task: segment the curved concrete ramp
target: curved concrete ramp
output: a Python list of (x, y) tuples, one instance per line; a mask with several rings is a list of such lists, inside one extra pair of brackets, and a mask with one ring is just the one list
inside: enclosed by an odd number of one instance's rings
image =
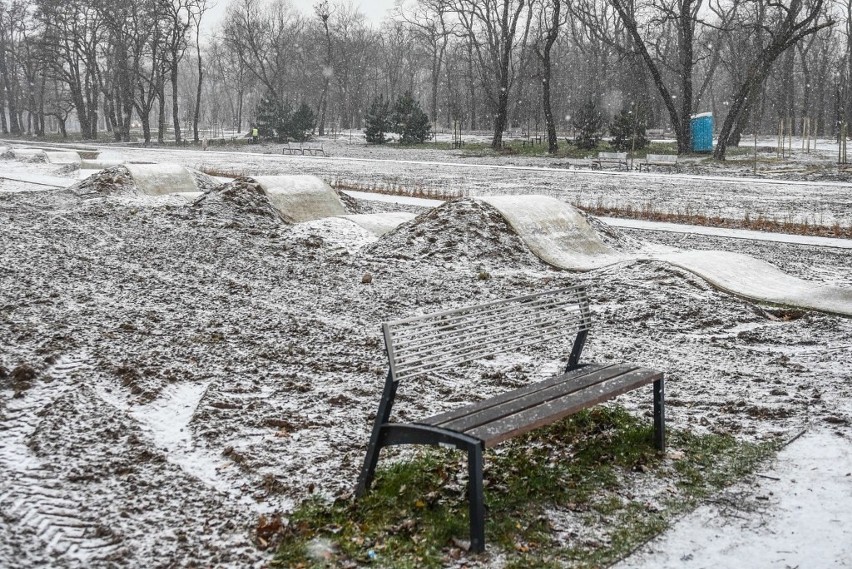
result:
[(852, 316), (852, 288), (829, 285), (808, 281), (786, 274), (773, 265), (740, 253), (717, 251), (686, 251), (661, 255), (657, 258), (689, 271), (701, 277), (718, 288), (733, 294), (754, 300), (775, 304), (786, 305)]
[(309, 175), (293, 175), (291, 176), (256, 176), (252, 177), (266, 192), (270, 201), (278, 210), (286, 221), (290, 223), (297, 223), (329, 217), (344, 216), (347, 212), (342, 202), (335, 191), (331, 187), (318, 177)]
[(364, 214), (340, 216), (355, 223), (379, 237), (391, 231), (401, 225), (410, 221), (416, 217), (416, 214), (404, 212), (390, 212), (386, 213)]
[(125, 164), (139, 192), (148, 195), (162, 195), (174, 193), (198, 192), (194, 177), (186, 168), (177, 164)]
[(543, 196), (499, 196), (479, 198), (499, 211), (527, 245), (539, 258), (556, 267), (572, 270), (587, 271), (620, 262), (652, 259), (666, 262), (692, 272), (718, 288), (738, 296), (761, 302), (790, 306), (852, 316), (852, 288), (812, 282), (788, 275), (773, 265), (743, 254), (719, 251), (630, 252), (618, 251), (607, 245), (596, 231), (574, 207), (555, 199)]
[(79, 154), (73, 151), (58, 151), (46, 150), (45, 153), (49, 162), (53, 164), (69, 164), (79, 166), (81, 165), (82, 161)]
[(551, 197), (531, 195), (511, 195), (479, 198), (499, 211), (534, 254), (546, 262), (557, 267), (573, 270), (586, 271), (628, 260), (635, 260), (637, 256), (621, 253), (606, 245), (578, 210), (566, 203)]

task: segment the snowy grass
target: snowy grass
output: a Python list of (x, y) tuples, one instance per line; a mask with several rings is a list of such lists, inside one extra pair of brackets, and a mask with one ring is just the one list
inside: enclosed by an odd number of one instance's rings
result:
[[(663, 531), (675, 517), (695, 506), (701, 499), (741, 478), (776, 451), (776, 445), (738, 442), (732, 436), (697, 435), (682, 431), (670, 432), (671, 451), (664, 457), (652, 445), (653, 428), (647, 418), (637, 418), (618, 407), (597, 407), (486, 453), (487, 553), (471, 557), (465, 550), (468, 533), (465, 457), (460, 453), (427, 449), (418, 451), (415, 459), (380, 468), (372, 490), (361, 500), (339, 499), (331, 504), (312, 498), (296, 510), (275, 537), (265, 533), (263, 539), (282, 539), (276, 558), (277, 565), (289, 567), (354, 566), (373, 561), (389, 567), (441, 567), (466, 557), (475, 564), (486, 564), (498, 554), (506, 567), (560, 567), (567, 563), (583, 567), (606, 565), (621, 559), (647, 540)], [(648, 487), (654, 488), (654, 499), (647, 499)], [(326, 544), (319, 556), (314, 546)], [(634, 500), (640, 489), (644, 499)]]

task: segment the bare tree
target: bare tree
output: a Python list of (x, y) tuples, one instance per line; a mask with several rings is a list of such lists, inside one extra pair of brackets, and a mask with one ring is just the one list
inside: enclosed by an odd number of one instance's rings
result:
[(422, 43), (427, 53), (430, 67), (430, 115), (433, 121), (437, 123), (438, 117), (438, 104), (439, 86), (442, 73), (442, 67), (450, 37), (455, 33), (456, 22), (450, 21), (451, 7), (449, 0), (418, 0), (410, 11), (399, 6), (398, 16), (410, 25), (416, 36)]
[[(513, 54), (516, 43), (525, 44), (526, 37), (518, 37), (518, 23), (527, 5), (526, 0), (453, 0), (453, 7), (459, 18), (467, 40), (476, 59), (484, 90), (493, 112), (493, 128), (492, 149), (502, 149), (502, 136), (507, 124), (509, 95), (515, 78)], [(523, 27), (528, 31), (528, 26)]]
[(191, 16), (195, 29), (197, 72), (197, 86), (193, 117), (193, 138), (196, 143), (199, 142), (199, 121), (201, 105), (203, 76), (202, 53), (200, 39), (200, 32), (202, 19), (208, 8), (207, 0), (196, 0), (194, 4), (191, 8)]
[(558, 37), (563, 21), (561, 14), (562, 0), (542, 0), (539, 13), (539, 28), (541, 32), (541, 37), (535, 45), (535, 50), (540, 62), (542, 78), (542, 105), (548, 137), (548, 153), (555, 154), (558, 150), (558, 143), (551, 101), (551, 90), (552, 72), (551, 51)]
[(329, 21), (332, 12), (327, 0), (323, 0), (314, 6), (315, 13), (320, 20), (323, 30), (326, 50), (325, 51), (325, 59), (323, 69), (323, 76), (324, 78), (319, 107), (319, 113), (318, 132), (320, 136), (324, 135), (325, 124), (330, 82), (334, 70), (332, 62), (332, 43), (329, 25)]
[(773, 0), (756, 0), (751, 21), (743, 24), (755, 31), (754, 36), (765, 37), (765, 41), (754, 59), (745, 65), (745, 78), (734, 89), (730, 102), (730, 108), (720, 131), (717, 145), (714, 151), (714, 159), (724, 160), (730, 137), (741, 116), (745, 114), (757, 98), (757, 94), (777, 58), (804, 38), (832, 25), (833, 21), (824, 14), (824, 0), (789, 0), (785, 2), (777, 2)]

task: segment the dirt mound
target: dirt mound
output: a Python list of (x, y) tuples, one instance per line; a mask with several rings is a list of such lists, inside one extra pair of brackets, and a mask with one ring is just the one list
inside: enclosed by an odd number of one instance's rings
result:
[(137, 195), (139, 192), (131, 174), (125, 166), (115, 166), (103, 170), (75, 184), (69, 188), (69, 191), (81, 197), (93, 197), (107, 195)]
[(482, 266), (482, 268), (497, 267), (518, 268), (522, 267), (541, 268), (545, 265), (533, 254), (499, 212), (492, 206), (479, 200), (467, 198), (448, 202), (423, 214), (383, 236), (377, 243), (368, 249), (368, 253), (382, 258), (399, 258), (443, 264), (454, 263)]
[(266, 192), (259, 183), (250, 178), (238, 178), (233, 181), (219, 185), (207, 191), (192, 203), (192, 209), (200, 216), (211, 219), (218, 220), (230, 225), (255, 225), (259, 223), (276, 224), (283, 222), (283, 217), (270, 201)]
[(205, 192), (214, 189), (222, 184), (211, 176), (198, 170), (187, 168), (187, 169), (192, 176), (199, 191)]
[(370, 213), (362, 210), (362, 206), (357, 199), (347, 194), (332, 186), (335, 192), (349, 214), (354, 214)]
[(22, 148), (11, 149), (12, 158), (23, 163), (46, 163), (49, 161), (46, 152), (40, 149)]
[(603, 243), (618, 252), (628, 253), (641, 251), (645, 246), (641, 241), (631, 236), (624, 234), (621, 230), (602, 221), (596, 217), (581, 210), (578, 210), (598, 235)]

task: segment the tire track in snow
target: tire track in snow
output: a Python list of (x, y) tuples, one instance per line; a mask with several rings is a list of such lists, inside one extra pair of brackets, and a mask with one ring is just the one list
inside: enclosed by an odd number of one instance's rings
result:
[[(34, 454), (28, 444), (28, 440), (38, 427), (42, 410), (63, 395), (76, 388), (78, 375), (90, 370), (87, 353), (80, 352), (63, 356), (42, 374), (41, 378), (20, 397), (13, 397), (10, 392), (3, 393), (7, 398), (4, 413), (0, 419), (0, 514), (11, 533), (35, 535), (48, 559), (84, 566), (113, 557), (121, 547), (107, 532), (103, 532), (96, 518), (80, 510), (84, 498), (72, 495), (54, 473), (53, 469)], [(13, 566), (21, 561), (14, 552), (0, 548), (0, 566)], [(32, 548), (32, 541), (26, 538), (27, 549)], [(15, 559), (3, 559), (7, 555), (15, 555)], [(5, 541), (11, 536), (3, 536)]]

